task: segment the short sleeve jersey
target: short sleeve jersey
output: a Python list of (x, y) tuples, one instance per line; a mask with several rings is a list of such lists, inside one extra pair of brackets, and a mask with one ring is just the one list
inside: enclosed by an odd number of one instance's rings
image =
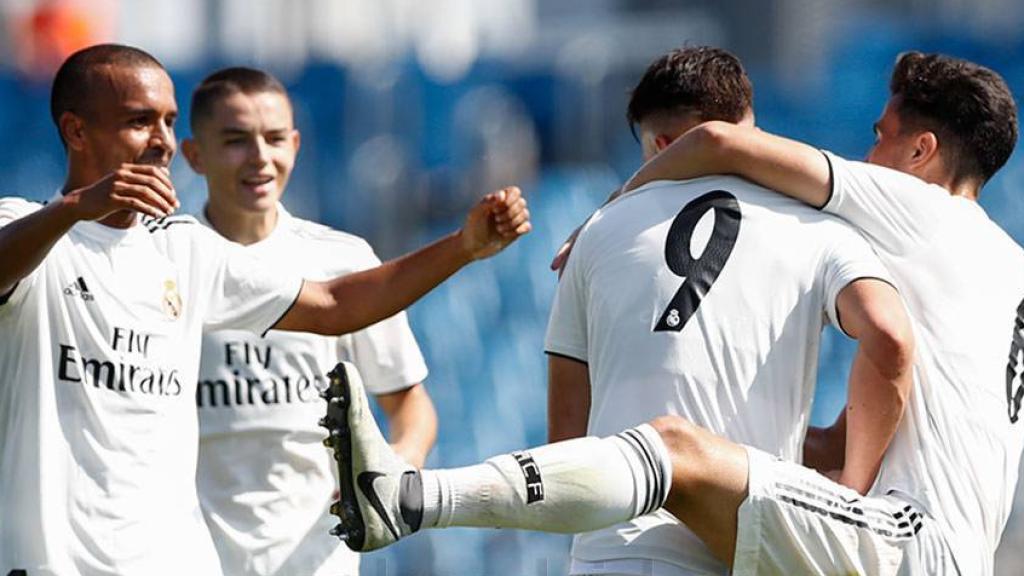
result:
[[(337, 521), (327, 513), (336, 485), (334, 460), (322, 443), (326, 432), (316, 424), (327, 408), (318, 393), (326, 387), (326, 374), (339, 360), (354, 362), (372, 394), (385, 394), (402, 390), (425, 380), (428, 370), (403, 312), (365, 329), (336, 338), (303, 333), (271, 331), (264, 337), (237, 329), (204, 333), (197, 401), (201, 432), (200, 457), (197, 480), (202, 507), (226, 574), (356, 574), (358, 558), (328, 532)], [(312, 280), (325, 280), (381, 264), (364, 239), (292, 216), (280, 205), (277, 226), (268, 238), (243, 248), (246, 253), (257, 255), (272, 269)], [(200, 223), (211, 226), (200, 214)]]
[(993, 555), (1011, 508), (1024, 437), (1020, 412), (1024, 391), (1021, 380), (1024, 359), (1024, 251), (970, 199), (951, 196), (947, 190), (894, 170), (828, 155), (833, 174), (833, 194), (823, 210), (839, 216), (859, 228), (890, 271), (905, 300), (916, 331), (915, 384), (903, 422), (886, 454), (875, 489), (880, 493), (894, 492), (913, 501), (944, 524), (957, 543), (954, 550), (962, 566), (982, 566), (982, 573), (991, 573)]
[[(717, 176), (681, 182), (654, 182), (600, 210), (582, 231), (561, 280), (548, 327), (546, 351), (587, 362), (591, 385), (590, 435), (606, 436), (665, 414), (676, 414), (736, 442), (752, 445), (783, 458), (799, 461), (815, 383), (820, 336), (824, 323), (836, 321), (835, 301), (840, 291), (856, 278), (889, 277), (862, 237), (841, 221), (741, 179)], [(724, 567), (693, 534), (668, 513), (663, 511), (615, 527), (575, 537), (573, 558), (591, 562), (631, 558), (656, 560), (699, 573), (725, 573)]]
[[(302, 280), (285, 274), (267, 274), (260, 264), (187, 217), (171, 217), (117, 230), (94, 222), (80, 222), (60, 238), (37, 269), (19, 283), (0, 308), (0, 470), (0, 573), (26, 569), (28, 574), (90, 575), (218, 574), (219, 565), (199, 509), (195, 480), (198, 437), (195, 397), (201, 334), (204, 328), (233, 328), (265, 332), (286, 312), (297, 296)], [(40, 209), (40, 205), (19, 199), (0, 199), (0, 227)]]

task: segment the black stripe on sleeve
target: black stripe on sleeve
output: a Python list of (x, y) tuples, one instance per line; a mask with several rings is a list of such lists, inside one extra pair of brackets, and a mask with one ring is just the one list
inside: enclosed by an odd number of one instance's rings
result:
[(900, 293), (898, 287), (884, 278), (880, 278), (876, 276), (859, 276), (849, 282), (836, 293), (836, 301), (832, 303), (836, 310), (836, 327), (848, 337), (853, 338), (843, 325), (843, 318), (839, 311), (839, 294), (850, 285), (859, 280), (877, 280), (885, 284), (891, 285), (898, 295)]
[(548, 355), (562, 358), (580, 363), (588, 366), (588, 361), (565, 354), (548, 350), (545, 350), (544, 353)]
[(282, 313), (275, 322), (270, 325), (261, 335), (261, 337), (265, 337), (267, 333), (280, 323), (283, 318), (293, 309), (299, 298), (306, 282), (303, 278), (299, 289), (296, 293), (292, 302)]
[(835, 190), (835, 177), (834, 168), (831, 159), (828, 154), (823, 151), (821, 151), (828, 165), (829, 175), (829, 192), (826, 201), (820, 206), (814, 207), (822, 211), (832, 200)]
[(856, 339), (842, 326), (841, 313), (838, 304), (838, 296), (845, 288), (858, 281), (863, 280), (875, 280), (886, 284), (890, 286), (900, 295), (900, 290), (890, 281), (886, 279), (874, 276), (860, 276), (852, 279), (836, 293), (836, 300), (833, 305), (835, 311), (837, 327), (845, 336)]

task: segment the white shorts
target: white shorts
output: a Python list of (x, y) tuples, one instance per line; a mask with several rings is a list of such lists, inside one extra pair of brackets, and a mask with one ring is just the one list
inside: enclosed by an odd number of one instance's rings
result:
[(896, 575), (903, 576), (959, 574), (946, 539), (935, 521), (918, 510), (910, 503), (895, 496), (865, 497), (803, 466), (780, 460), (754, 448), (747, 447), (749, 466), (748, 496), (739, 508), (737, 538), (733, 575), (844, 574)]

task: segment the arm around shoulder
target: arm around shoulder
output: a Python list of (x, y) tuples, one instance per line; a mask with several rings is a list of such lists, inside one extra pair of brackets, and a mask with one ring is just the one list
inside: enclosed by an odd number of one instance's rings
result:
[(419, 250), (370, 269), (321, 282), (305, 282), (294, 305), (274, 327), (275, 329), (311, 332), (326, 335), (340, 335), (364, 328), (391, 316), (406, 308), (470, 262), (495, 255), (531, 229), (526, 203), (517, 187), (510, 187), (486, 196), (471, 210), (461, 229)]
[(831, 173), (828, 161), (822, 152), (806, 144), (767, 133), (754, 127), (717, 121), (700, 124), (684, 134), (641, 168), (625, 186), (630, 190), (655, 180), (682, 180), (717, 174), (736, 175), (816, 207), (823, 207), (831, 194)]

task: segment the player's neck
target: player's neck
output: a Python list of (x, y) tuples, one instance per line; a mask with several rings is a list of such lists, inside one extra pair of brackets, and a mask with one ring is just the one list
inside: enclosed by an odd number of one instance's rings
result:
[(949, 192), (951, 196), (960, 197), (976, 202), (978, 200), (983, 183), (976, 179), (955, 178), (950, 172), (944, 169), (941, 164), (933, 163), (918, 172), (912, 172), (912, 174), (920, 178), (926, 182), (940, 186)]
[(961, 183), (960, 185), (954, 186), (953, 185), (945, 186), (952, 196), (962, 197), (969, 200), (977, 202), (980, 194), (980, 186), (973, 183)]
[(250, 245), (266, 239), (274, 230), (278, 221), (278, 211), (276, 207), (264, 212), (252, 212), (241, 210), (225, 205), (208, 202), (204, 209), (205, 216), (215, 230), (224, 237), (234, 242), (244, 245)]

